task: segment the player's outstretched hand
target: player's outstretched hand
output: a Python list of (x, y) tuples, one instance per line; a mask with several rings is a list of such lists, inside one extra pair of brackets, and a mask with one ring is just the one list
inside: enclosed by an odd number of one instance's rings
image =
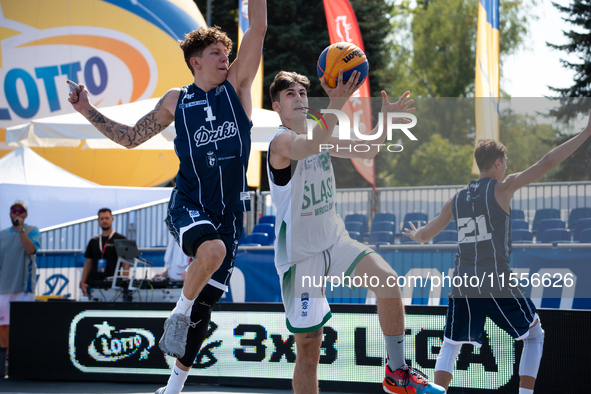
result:
[[(382, 104), (382, 111), (381, 111), (384, 115), (388, 113), (412, 113), (417, 109), (414, 107), (408, 107), (415, 102), (413, 99), (407, 99), (411, 92), (406, 91), (398, 101), (394, 103), (390, 103), (386, 92), (382, 90), (381, 94), (383, 99)], [(411, 123), (411, 119), (405, 118), (393, 118), (392, 123)]]
[(421, 228), (421, 224), (419, 221), (417, 227), (415, 227), (413, 223), (409, 221), (410, 222), (408, 222), (412, 230), (407, 229), (409, 228), (404, 228), (404, 232), (402, 233), (403, 235), (408, 237), (412, 239), (410, 240), (416, 241), (416, 235), (417, 231)]
[(71, 89), (68, 100), (76, 111), (81, 112), (86, 106), (90, 105), (89, 100), (89, 95), (87, 90), (83, 84), (79, 84), (81, 90)]
[(353, 71), (348, 81), (346, 82), (343, 81), (343, 69), (339, 70), (339, 75), (337, 79), (337, 86), (334, 88), (329, 87), (324, 77), (322, 78), (321, 83), (323, 88), (332, 101), (334, 99), (339, 99), (339, 103), (341, 100), (343, 106), (346, 102), (359, 88), (362, 85), (363, 81), (358, 81), (361, 74), (357, 71)]

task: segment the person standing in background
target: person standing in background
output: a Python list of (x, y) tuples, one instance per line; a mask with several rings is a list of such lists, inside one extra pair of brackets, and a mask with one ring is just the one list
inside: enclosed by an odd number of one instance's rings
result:
[(0, 346), (7, 348), (8, 355), (10, 315), (10, 303), (17, 301), (35, 301), (36, 271), (35, 253), (40, 249), (40, 233), (37, 227), (24, 224), (28, 215), (26, 202), (17, 199), (10, 208), (10, 216), (12, 223), (12, 227), (0, 231)]
[[(118, 258), (113, 240), (120, 239), (126, 239), (126, 237), (120, 234), (115, 232), (112, 226), (114, 219), (110, 208), (103, 208), (98, 211), (98, 219), (99, 225), (102, 230), (100, 234), (90, 239), (85, 252), (86, 261), (83, 270), (80, 287), (84, 295), (90, 298), (92, 288), (97, 280), (105, 280), (107, 277), (114, 276)], [(129, 270), (129, 264), (122, 262), (122, 273), (125, 275)]]

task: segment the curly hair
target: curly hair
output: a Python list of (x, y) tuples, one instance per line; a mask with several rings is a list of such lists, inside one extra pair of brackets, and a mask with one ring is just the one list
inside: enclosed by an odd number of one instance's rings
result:
[(501, 143), (492, 139), (481, 139), (475, 142), (474, 156), (478, 167), (480, 171), (490, 170), (497, 159), (501, 159), (501, 160), (505, 157), (507, 150), (505, 146)]
[(212, 44), (221, 43), (227, 48), (228, 52), (232, 51), (233, 44), (231, 39), (217, 26), (212, 26), (214, 27), (206, 28), (202, 27), (185, 35), (185, 39), (179, 43), (184, 55), (185, 61), (191, 72), (194, 76), (194, 70), (190, 63), (190, 59), (196, 56), (201, 57), (204, 49), (205, 49)]
[(307, 90), (310, 86), (310, 81), (306, 76), (293, 72), (281, 71), (275, 76), (274, 80), (269, 89), (270, 96), (272, 102), (279, 101), (280, 96), (280, 92), (292, 86), (297, 83), (300, 83)]

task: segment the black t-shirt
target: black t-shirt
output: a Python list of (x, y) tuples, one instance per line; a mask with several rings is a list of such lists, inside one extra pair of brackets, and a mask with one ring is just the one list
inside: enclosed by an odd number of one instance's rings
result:
[[(108, 237), (102, 237), (102, 244), (104, 248), (107, 243), (104, 254), (101, 258), (102, 252), (99, 246), (99, 236), (92, 237), (88, 244), (85, 252), (84, 257), (92, 259), (92, 266), (86, 282), (90, 285), (94, 285), (96, 280), (103, 280), (107, 277), (114, 276), (116, 266), (118, 258), (113, 240), (120, 239), (126, 239), (126, 237), (115, 232), (109, 240)], [(97, 272), (98, 260), (105, 257), (106, 261), (106, 265), (105, 272)]]

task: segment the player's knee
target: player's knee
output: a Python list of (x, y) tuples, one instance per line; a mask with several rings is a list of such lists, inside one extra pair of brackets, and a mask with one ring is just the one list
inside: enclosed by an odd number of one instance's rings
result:
[(455, 362), (460, 352), (462, 345), (460, 344), (453, 344), (448, 341), (444, 341), (440, 350), (436, 363), (435, 371), (443, 371), (453, 375), (453, 373)]
[(524, 345), (519, 368), (519, 376), (530, 376), (535, 378), (537, 375), (543, 350), (544, 335), (544, 331), (541, 326), (541, 323), (539, 322), (530, 328), (528, 336), (524, 340)]
[(320, 346), (316, 341), (308, 341), (303, 343), (299, 343), (297, 347), (297, 351), (296, 362), (303, 364), (310, 366), (316, 366), (319, 362), (320, 357), (321, 353)]
[(209, 241), (201, 245), (197, 253), (199, 265), (200, 264), (210, 273), (214, 273), (221, 265), (226, 255), (226, 249), (222, 241)]

